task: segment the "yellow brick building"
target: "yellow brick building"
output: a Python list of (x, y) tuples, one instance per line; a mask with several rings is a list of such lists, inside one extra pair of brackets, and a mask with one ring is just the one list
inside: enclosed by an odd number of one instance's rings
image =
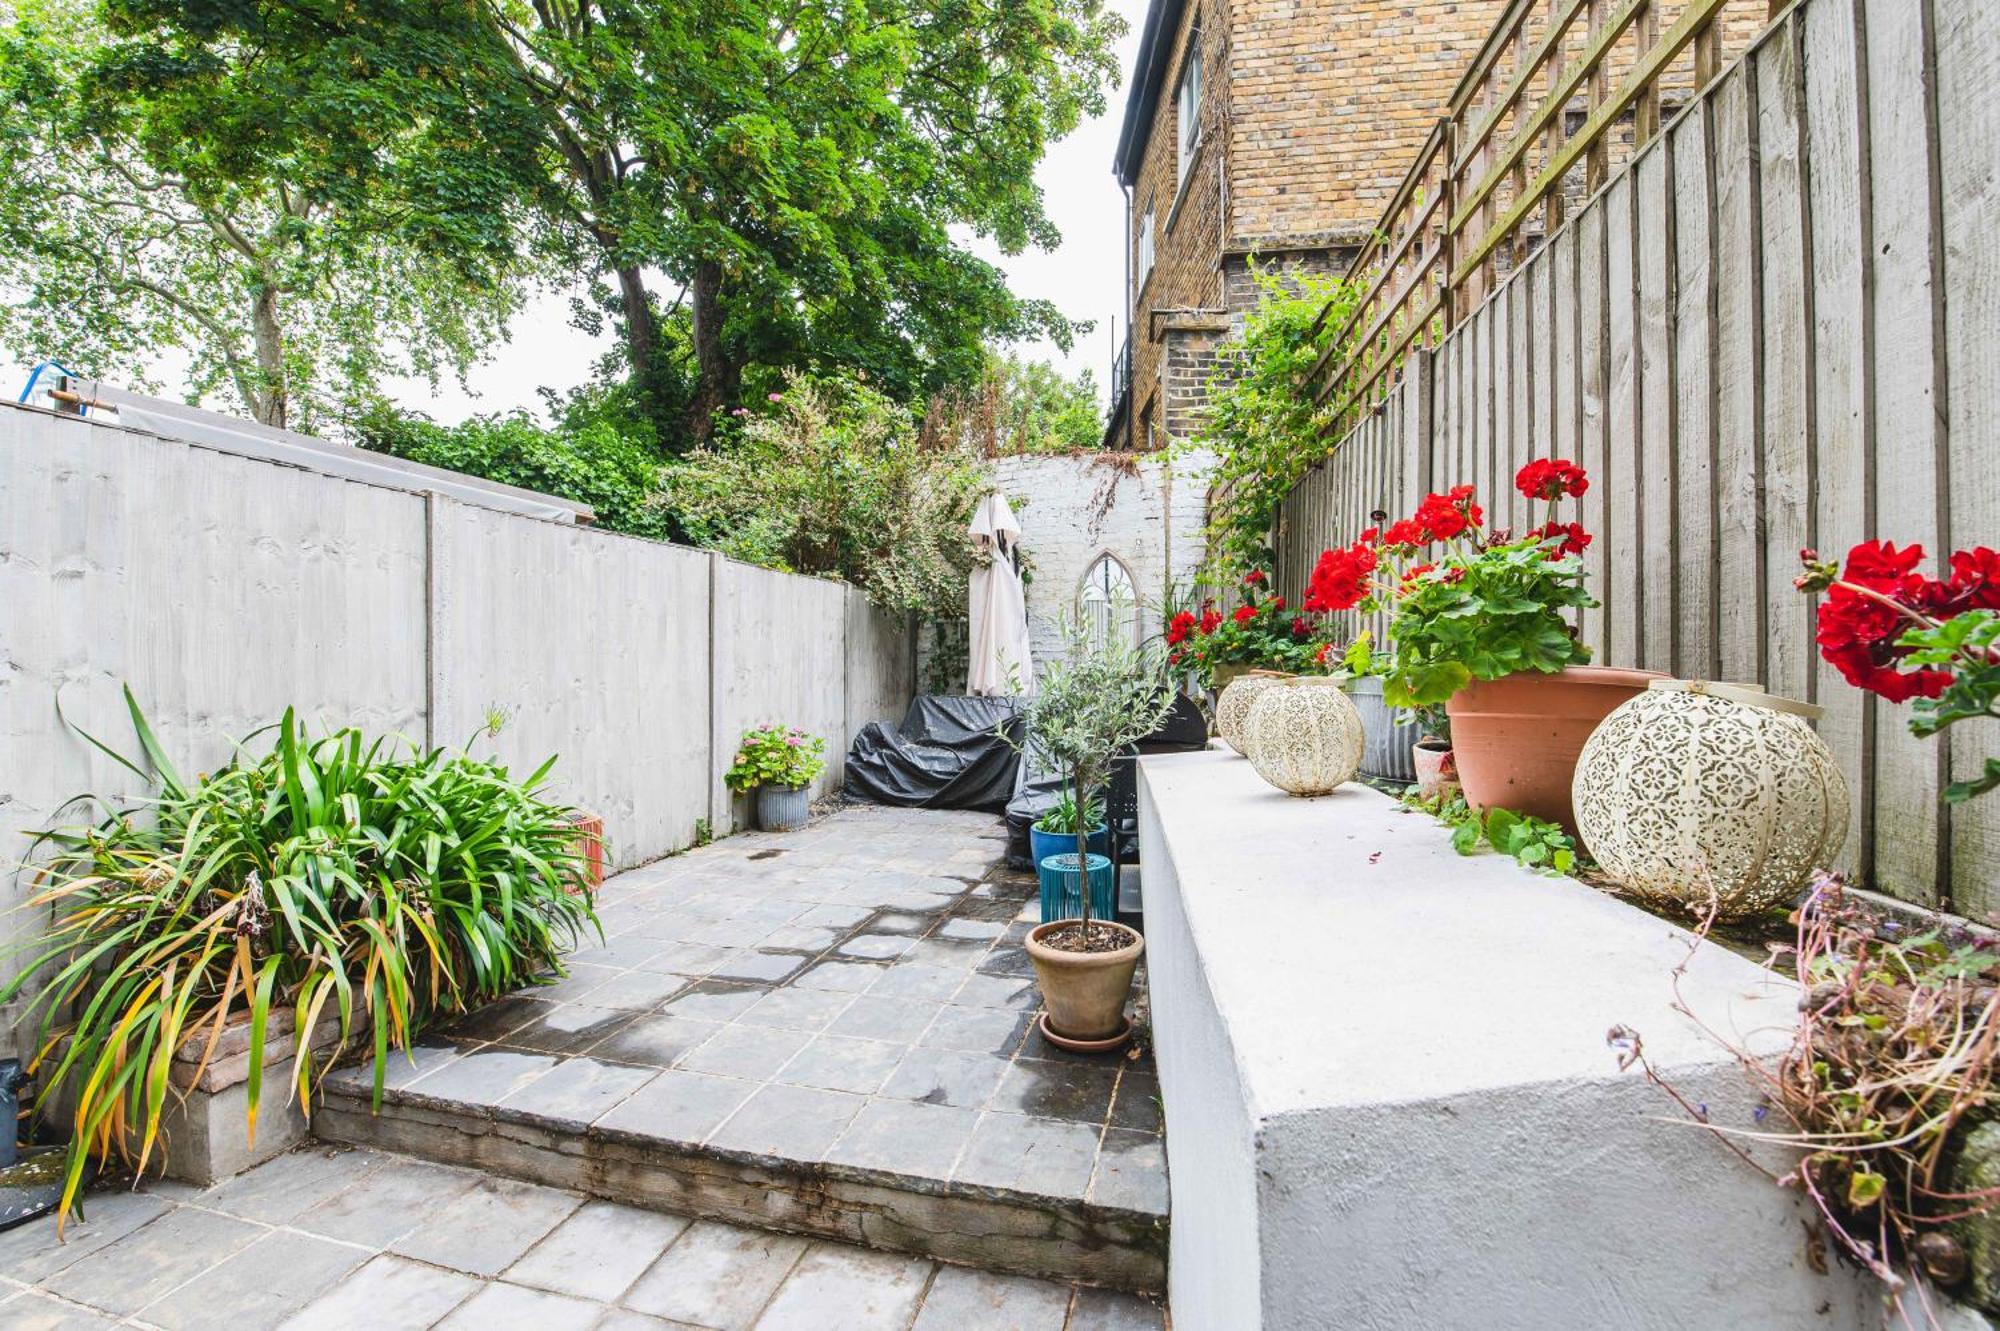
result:
[(1217, 348), (1255, 299), (1247, 261), (1342, 270), (1381, 212), (1479, 44), (1499, 16), (1503, 0), (1151, 0), (1132, 77), (1114, 167), (1127, 199), (1127, 343), (1114, 370), (1106, 446), (1147, 450), (1195, 432)]

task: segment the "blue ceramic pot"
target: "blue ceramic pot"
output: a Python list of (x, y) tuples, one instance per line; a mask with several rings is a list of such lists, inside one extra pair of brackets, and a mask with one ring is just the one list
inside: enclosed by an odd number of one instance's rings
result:
[[(1073, 849), (1065, 853), (1051, 855), (1038, 862), (1041, 919), (1043, 923), (1081, 917), (1082, 905), (1077, 883), (1076, 856)], [(1106, 855), (1088, 854), (1087, 859), (1092, 918), (1109, 921), (1115, 918), (1115, 899), (1114, 882), (1110, 860)]]
[[(1073, 855), (1075, 851), (1075, 836), (1071, 833), (1051, 833), (1031, 825), (1029, 832), (1031, 847), (1031, 861), (1038, 866), (1049, 856), (1065, 853)], [(1101, 824), (1088, 833), (1086, 846), (1088, 853), (1109, 856), (1108, 828)]]

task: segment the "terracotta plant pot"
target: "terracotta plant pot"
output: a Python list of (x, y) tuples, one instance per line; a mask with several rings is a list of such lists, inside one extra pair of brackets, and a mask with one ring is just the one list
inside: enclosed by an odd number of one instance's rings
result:
[(1558, 673), (1520, 672), (1493, 680), (1473, 681), (1445, 703), (1451, 727), (1453, 757), (1464, 797), (1475, 810), (1502, 807), (1562, 824), (1573, 837), (1577, 834), (1570, 792), (1578, 756), (1593, 730), (1614, 708), (1643, 691), (1658, 672), (1594, 666), (1571, 666)]
[(1050, 1024), (1056, 1034), (1078, 1041), (1102, 1040), (1118, 1035), (1125, 1027), (1124, 1009), (1137, 963), (1144, 949), (1144, 938), (1134, 929), (1107, 921), (1094, 921), (1129, 935), (1129, 944), (1112, 952), (1080, 953), (1057, 950), (1041, 942), (1043, 936), (1076, 923), (1072, 920), (1044, 923), (1031, 931), (1024, 944), (1033, 962)]
[(1453, 752), (1447, 743), (1435, 740), (1421, 740), (1412, 748), (1411, 757), (1419, 796), (1426, 799), (1435, 798), (1449, 790), (1459, 788)]

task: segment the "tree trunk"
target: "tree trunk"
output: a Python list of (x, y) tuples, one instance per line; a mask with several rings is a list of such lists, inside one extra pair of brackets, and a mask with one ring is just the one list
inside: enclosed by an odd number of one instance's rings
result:
[(665, 368), (661, 365), (658, 327), (640, 267), (619, 265), (615, 270), (621, 295), (626, 343), (632, 378), (646, 412), (660, 431), (662, 444), (667, 441), (666, 401), (660, 387)]
[(705, 259), (697, 262), (690, 286), (692, 302), (692, 330), (698, 370), (697, 387), (689, 408), (687, 422), (690, 433), (698, 442), (705, 442), (711, 434), (714, 414), (734, 395), (739, 385), (740, 369), (730, 361), (723, 346), (722, 269), (719, 262)]
[(288, 397), (284, 355), (284, 341), (279, 315), (279, 293), (275, 284), (261, 283), (255, 289), (252, 307), (253, 333), (258, 372), (263, 382), (259, 391), (238, 384), (254, 417), (261, 424), (283, 429), (287, 426)]

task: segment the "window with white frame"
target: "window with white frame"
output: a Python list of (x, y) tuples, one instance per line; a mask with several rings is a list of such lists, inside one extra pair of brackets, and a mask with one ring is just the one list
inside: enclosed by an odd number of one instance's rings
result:
[(1107, 552), (1099, 555), (1086, 572), (1078, 588), (1077, 609), (1085, 635), (1093, 647), (1101, 647), (1116, 636), (1136, 646), (1139, 632), (1139, 608), (1135, 584), (1128, 569), (1116, 556)]
[(1178, 163), (1177, 180), (1184, 180), (1200, 142), (1200, 118), (1202, 83), (1202, 60), (1199, 42), (1200, 32), (1197, 28), (1190, 37), (1182, 70), (1178, 94)]
[(1155, 211), (1150, 203), (1141, 220), (1137, 246), (1137, 265), (1136, 286), (1143, 287), (1150, 273), (1154, 260)]

